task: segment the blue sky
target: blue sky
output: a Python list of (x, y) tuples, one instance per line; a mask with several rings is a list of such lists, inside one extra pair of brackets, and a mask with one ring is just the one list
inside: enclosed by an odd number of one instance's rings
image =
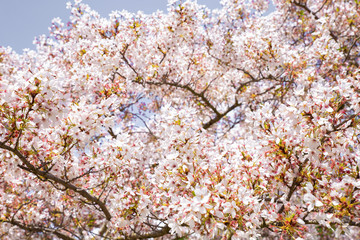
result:
[[(35, 37), (44, 34), (48, 35), (48, 29), (51, 25), (51, 20), (56, 17), (60, 17), (64, 23), (68, 21), (70, 14), (68, 9), (66, 9), (66, 3), (70, 0), (0, 0), (0, 46), (11, 46), (17, 53), (21, 53), (24, 48), (34, 49), (34, 45), (32, 43)], [(140, 10), (146, 13), (151, 13), (159, 9), (166, 12), (167, 4), (167, 0), (83, 0), (83, 2), (89, 4), (91, 8), (95, 10), (105, 17), (112, 11), (125, 9), (131, 12), (136, 12)], [(198, 3), (207, 5), (208, 7), (212, 9), (220, 7), (220, 0), (198, 0)]]

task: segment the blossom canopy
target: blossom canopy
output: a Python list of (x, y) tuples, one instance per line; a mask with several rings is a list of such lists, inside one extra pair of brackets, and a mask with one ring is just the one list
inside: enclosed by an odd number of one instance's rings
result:
[(274, 0), (275, 11), (265, 15), (270, 3), (264, 0), (221, 0), (223, 8), (212, 10), (189, 0), (185, 1), (169, 1), (167, 13), (157, 12), (150, 15), (117, 11), (104, 18), (80, 1), (67, 5), (71, 11), (70, 22), (64, 23), (59, 19), (54, 19), (48, 36), (38, 37), (36, 51), (29, 50), (20, 55), (8, 48), (0, 47), (0, 236), (4, 239), (272, 239), (359, 239), (360, 221), (360, 128), (360, 1), (354, 0)]

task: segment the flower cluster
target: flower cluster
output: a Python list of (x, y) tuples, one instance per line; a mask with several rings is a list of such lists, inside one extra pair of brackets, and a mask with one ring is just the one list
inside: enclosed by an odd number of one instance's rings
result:
[(54, 19), (49, 36), (38, 37), (36, 51), (28, 50), (19, 55), (8, 48), (0, 47), (0, 202), (0, 235), (4, 239), (112, 239), (260, 239), (358, 239), (360, 224), (360, 67), (360, 7), (358, 1), (274, 0), (275, 9), (269, 15), (269, 2), (264, 0), (248, 1), (222, 0), (223, 9), (210, 10), (194, 1), (176, 1), (170, 0), (167, 14), (159, 11), (150, 15), (117, 11), (104, 18), (80, 1), (68, 5), (71, 11), (70, 23), (65, 24), (59, 19)]

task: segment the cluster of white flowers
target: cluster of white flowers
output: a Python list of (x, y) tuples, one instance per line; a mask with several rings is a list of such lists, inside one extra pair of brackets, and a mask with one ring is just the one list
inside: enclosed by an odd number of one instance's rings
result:
[(360, 216), (360, 144), (360, 73), (358, 62), (360, 47), (360, 18), (356, 1), (295, 1), (275, 0), (276, 11), (265, 16), (269, 1), (246, 1), (222, 0), (223, 8), (212, 11), (192, 1), (169, 1), (167, 13), (157, 12), (151, 15), (115, 11), (106, 19), (79, 1), (69, 5), (72, 20), (66, 24), (54, 18), (50, 37), (40, 36), (36, 51), (26, 51), (20, 56), (8, 48), (0, 48), (0, 202), (0, 235), (7, 239), (22, 239), (31, 234), (34, 239), (140, 239), (162, 237), (166, 239), (180, 238), (197, 239), (270, 239), (359, 238)]

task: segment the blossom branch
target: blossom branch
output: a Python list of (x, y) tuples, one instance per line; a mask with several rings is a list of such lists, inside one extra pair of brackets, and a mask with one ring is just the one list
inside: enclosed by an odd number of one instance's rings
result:
[(87, 191), (72, 184), (67, 181), (60, 178), (52, 174), (47, 171), (43, 171), (38, 168), (37, 168), (31, 164), (23, 154), (17, 149), (12, 148), (2, 143), (0, 143), (0, 148), (7, 150), (15, 154), (21, 161), (24, 165), (22, 168), (44, 179), (44, 180), (57, 183), (65, 187), (65, 189), (70, 189), (79, 194), (90, 202), (94, 203), (94, 204), (98, 205), (104, 214), (107, 220), (110, 220), (112, 216), (111, 215), (106, 206), (104, 202), (88, 193)]

